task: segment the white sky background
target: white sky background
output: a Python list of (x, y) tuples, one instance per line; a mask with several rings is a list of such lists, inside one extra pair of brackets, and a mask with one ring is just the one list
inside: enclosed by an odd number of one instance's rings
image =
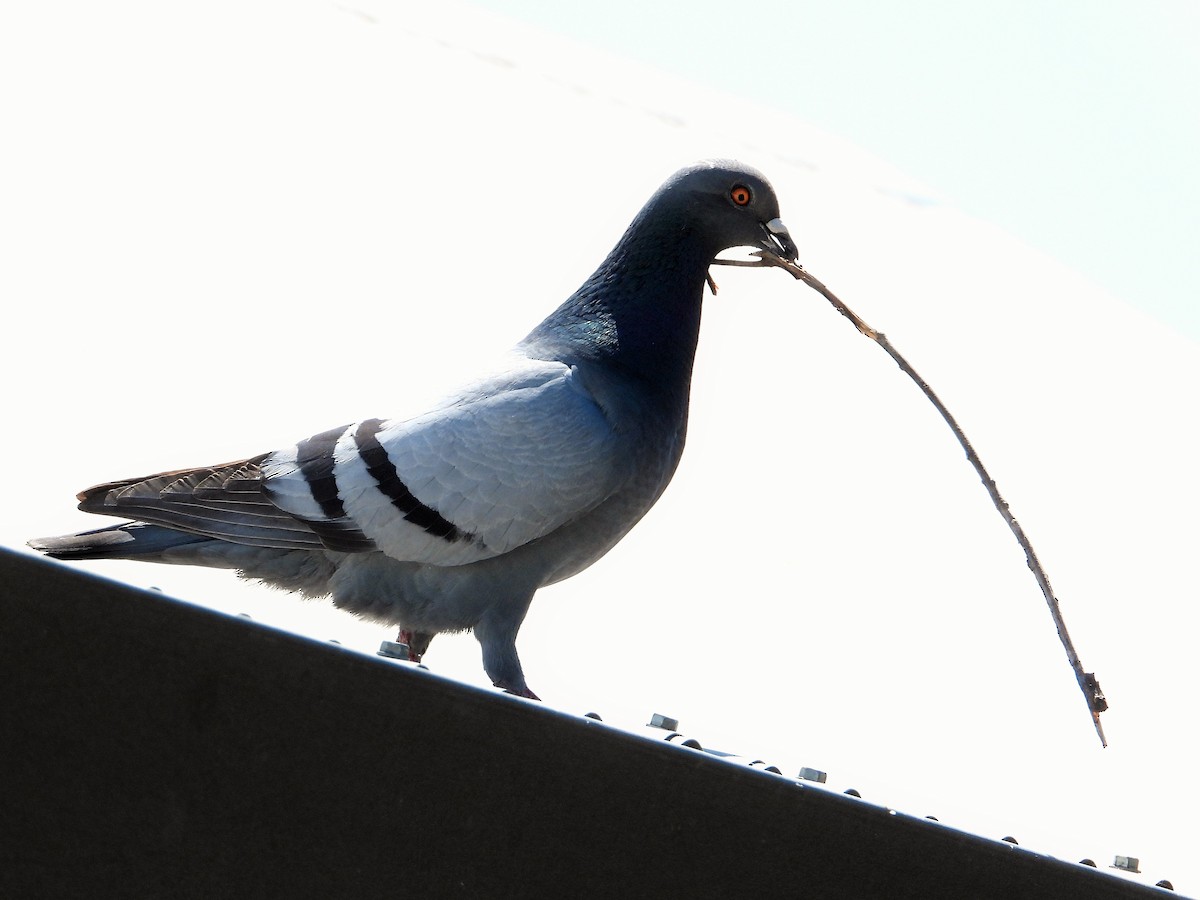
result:
[(968, 212), (988, 219), (1109, 286), (1114, 293), (1200, 339), (1200, 275), (1193, 264), (1200, 221), (1200, 81), (1200, 6), (1190, 0), (1156, 0), (1135, 4), (1107, 0), (1018, 0), (1002, 4), (938, 0), (901, 4), (860, 0), (836, 3), (795, 0), (759, 8), (759, 20), (778, 27), (756, 27), (729, 14), (734, 7), (720, 0), (695, 0), (681, 16), (675, 3), (616, 0), (599, 5), (557, 3), (553, 0), (476, 0), (489, 6), (710, 85), (790, 111), (853, 140), (921, 178)]
[[(1186, 894), (1200, 885), (1188, 815), (1200, 798), (1189, 744), (1196, 612), (1196, 343), (1084, 277), (999, 228), (957, 211), (953, 183), (933, 189), (848, 142), (785, 114), (448, 2), (423, 12), (382, 3), (7, 5), (0, 17), (0, 111), (8, 133), (0, 177), (0, 287), (10, 309), (4, 357), (7, 494), (0, 544), (101, 524), (73, 510), (73, 493), (95, 481), (244, 457), (356, 418), (410, 411), (525, 333), (588, 275), (655, 187), (676, 168), (702, 156), (733, 155), (761, 167), (775, 183), (803, 262), (908, 355), (961, 420), (1047, 565), (1080, 653), (1109, 695), (1108, 750), (1101, 751), (1040, 595), (1017, 548), (944, 424), (893, 364), (817, 297), (777, 272), (716, 269), (721, 295), (706, 302), (688, 451), (674, 484), (645, 523), (593, 570), (539, 595), (518, 642), (531, 684), (551, 706), (633, 726), (662, 711), (706, 745), (828, 772), (832, 788), (856, 787), (872, 801), (1071, 859), (1140, 855), (1149, 883), (1167, 876)], [(372, 651), (388, 632), (216, 573), (114, 562), (88, 570)], [(1031, 177), (1027, 205), (1082, 216), (1056, 231), (1092, 229), (1109, 195), (1077, 183), (1054, 205)], [(473, 638), (439, 637), (427, 660), (434, 672), (485, 685)], [(1153, 230), (1134, 208), (1172, 209), (1151, 184), (1122, 178), (1112, 232)], [(1024, 111), (1028, 75), (1005, 111), (1014, 142), (1045, 126), (1044, 111)], [(1147, 179), (1176, 133), (1167, 126), (1126, 151)], [(1132, 241), (1117, 248), (1145, 272), (1158, 269), (1166, 249)], [(1093, 82), (1103, 105), (1113, 75), (1100, 69)], [(1014, 210), (1025, 181), (1008, 180)]]

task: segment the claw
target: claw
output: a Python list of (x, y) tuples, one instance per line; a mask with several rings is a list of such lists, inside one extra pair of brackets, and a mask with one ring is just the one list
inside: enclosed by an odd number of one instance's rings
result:
[(522, 697), (540, 702), (541, 698), (539, 697), (526, 686), (516, 687), (502, 681), (494, 682), (494, 686), (511, 695)]
[(419, 664), (433, 637), (433, 634), (420, 632), (407, 629), (400, 629), (396, 641), (407, 645), (409, 649), (409, 660)]

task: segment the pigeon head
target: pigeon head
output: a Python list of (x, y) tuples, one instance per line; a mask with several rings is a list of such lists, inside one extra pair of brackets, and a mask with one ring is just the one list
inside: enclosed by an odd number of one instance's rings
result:
[[(706, 255), (711, 251), (711, 256), (730, 248), (743, 246), (764, 249), (795, 262), (798, 251), (780, 217), (778, 201), (771, 185), (758, 170), (736, 161), (728, 160), (706, 160), (680, 170), (665, 183), (646, 205), (638, 219), (654, 219), (670, 222), (681, 228), (702, 246)], [(632, 231), (640, 224), (636, 219)]]
[(778, 200), (771, 185), (757, 169), (732, 160), (708, 160), (677, 171), (650, 197), (607, 257), (582, 286), (521, 342), (525, 351), (573, 364), (581, 360), (606, 360), (625, 372), (637, 372), (645, 381), (661, 384), (677, 403), (685, 403), (700, 322), (704, 287), (710, 265), (720, 252), (737, 247), (760, 248), (794, 261), (798, 251), (780, 217)]

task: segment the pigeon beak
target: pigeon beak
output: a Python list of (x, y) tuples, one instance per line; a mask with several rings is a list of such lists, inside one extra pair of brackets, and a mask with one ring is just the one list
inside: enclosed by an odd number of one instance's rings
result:
[(798, 249), (781, 219), (777, 217), (763, 224), (765, 236), (762, 243), (765, 248), (791, 262), (795, 262), (798, 256)]

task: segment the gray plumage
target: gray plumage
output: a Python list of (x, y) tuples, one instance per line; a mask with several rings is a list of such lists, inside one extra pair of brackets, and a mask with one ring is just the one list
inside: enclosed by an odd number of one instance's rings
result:
[(797, 251), (781, 222), (775, 192), (759, 171), (732, 161), (708, 161), (679, 171), (654, 194), (592, 277), (513, 349), (506, 366), (456, 393), (422, 416), (404, 420), (369, 420), (321, 432), (286, 449), (227, 464), (102, 484), (79, 494), (81, 510), (136, 520), (96, 531), (29, 542), (57, 559), (121, 558), (237, 569), (242, 576), (311, 596), (331, 596), (336, 605), (367, 618), (400, 627), (417, 651), (439, 632), (472, 629), (482, 646), (484, 668), (495, 685), (531, 698), (514, 641), (536, 590), (582, 571), (612, 548), (654, 504), (671, 479), (683, 451), (693, 362), (708, 266), (720, 251), (737, 246), (764, 248), (793, 260)]

